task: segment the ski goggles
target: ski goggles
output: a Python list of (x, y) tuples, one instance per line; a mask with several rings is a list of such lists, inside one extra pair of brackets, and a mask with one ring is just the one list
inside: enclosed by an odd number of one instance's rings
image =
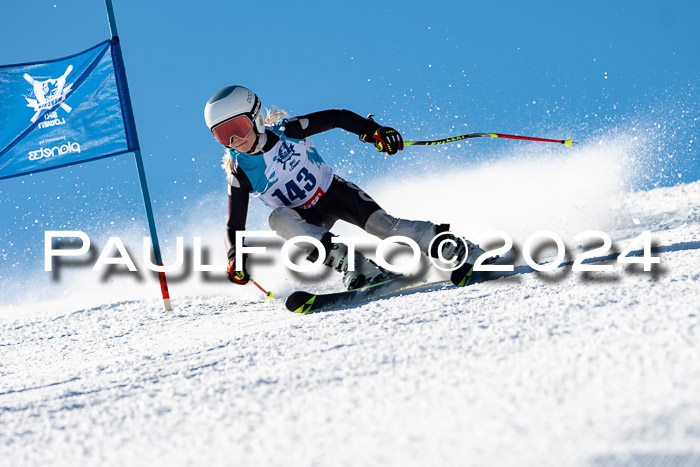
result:
[(214, 126), (211, 130), (218, 142), (227, 147), (231, 147), (236, 139), (245, 139), (252, 133), (254, 124), (250, 117), (246, 115), (238, 115)]

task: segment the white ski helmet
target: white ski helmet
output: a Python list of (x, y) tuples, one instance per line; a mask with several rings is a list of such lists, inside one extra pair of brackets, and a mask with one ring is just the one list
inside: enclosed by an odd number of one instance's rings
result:
[(247, 115), (254, 124), (254, 127), (258, 135), (263, 134), (265, 130), (263, 113), (261, 103), (257, 95), (245, 87), (234, 85), (225, 87), (214, 94), (208, 101), (204, 110), (204, 115), (205, 121), (210, 130), (217, 125), (239, 115)]

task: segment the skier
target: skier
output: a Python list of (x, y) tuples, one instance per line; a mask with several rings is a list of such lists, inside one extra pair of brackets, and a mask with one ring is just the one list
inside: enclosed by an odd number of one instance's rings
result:
[[(437, 258), (440, 252), (444, 260), (461, 262), (468, 254), (462, 274), (466, 277), (475, 261), (484, 252), (479, 247), (446, 233), (447, 241), (435, 242), (429, 252), (430, 241), (439, 234), (449, 231), (449, 225), (402, 219), (391, 216), (361, 189), (333, 173), (332, 168), (323, 162), (309, 137), (338, 127), (358, 135), (361, 141), (375, 144), (376, 148), (391, 155), (403, 149), (403, 140), (399, 132), (389, 126), (381, 126), (370, 117), (364, 118), (348, 110), (326, 110), (290, 118), (282, 110), (268, 111), (267, 119), (263, 118), (261, 101), (255, 93), (242, 86), (228, 86), (215, 93), (206, 104), (204, 112), (205, 121), (217, 141), (227, 148), (223, 165), (228, 175), (228, 215), (225, 238), (228, 251), (228, 278), (233, 283), (246, 284), (250, 279), (244, 254), (242, 264), (235, 264), (235, 232), (245, 229), (250, 192), (274, 210), (269, 217), (270, 227), (284, 240), (303, 235), (318, 239), (328, 253), (323, 264), (344, 274), (343, 283), (350, 290), (384, 281), (392, 275), (358, 252), (354, 252), (354, 270), (349, 269), (348, 247), (341, 243), (332, 243), (331, 229), (338, 219), (349, 222), (382, 239), (398, 235), (409, 237), (417, 243), (424, 254)], [(305, 251), (312, 262), (318, 259), (318, 251), (311, 244)]]

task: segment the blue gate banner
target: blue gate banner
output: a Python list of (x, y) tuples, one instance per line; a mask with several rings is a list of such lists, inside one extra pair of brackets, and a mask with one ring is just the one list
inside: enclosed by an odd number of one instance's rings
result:
[(139, 149), (119, 41), (108, 40), (80, 53), (60, 59), (0, 67), (0, 180), (131, 152)]

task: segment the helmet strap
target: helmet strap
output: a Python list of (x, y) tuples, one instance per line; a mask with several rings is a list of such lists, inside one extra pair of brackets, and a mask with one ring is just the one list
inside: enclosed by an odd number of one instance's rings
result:
[(266, 132), (259, 134), (255, 128), (254, 126), (254, 132), (255, 132), (257, 136), (253, 146), (253, 149), (250, 154), (255, 154), (261, 152), (267, 141), (267, 137)]

